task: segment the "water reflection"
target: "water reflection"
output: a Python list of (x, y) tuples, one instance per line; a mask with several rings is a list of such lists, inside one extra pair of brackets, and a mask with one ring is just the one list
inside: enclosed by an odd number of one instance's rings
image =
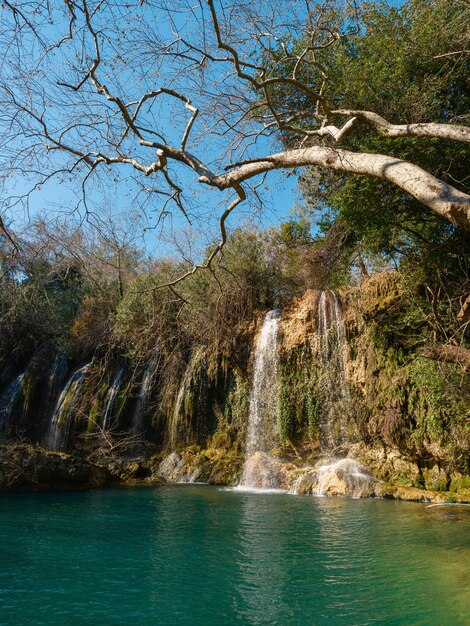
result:
[(468, 511), (428, 510), (417, 504), (280, 495), (262, 495), (220, 490), (207, 486), (188, 485), (156, 489), (128, 489), (76, 494), (53, 494), (0, 496), (0, 561), (0, 612), (3, 622), (11, 624), (80, 624), (84, 623), (222, 626), (234, 624), (305, 625), (398, 624), (455, 625), (468, 623), (470, 564), (470, 516)]

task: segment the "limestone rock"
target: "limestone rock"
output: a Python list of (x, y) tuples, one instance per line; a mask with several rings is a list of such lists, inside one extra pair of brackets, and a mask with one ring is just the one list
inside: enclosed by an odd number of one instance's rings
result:
[(365, 317), (374, 318), (378, 315), (387, 311), (402, 300), (403, 296), (403, 288), (399, 272), (392, 270), (388, 270), (372, 276), (361, 285), (361, 306), (362, 312)]
[(291, 486), (290, 492), (296, 494), (309, 494), (333, 496), (344, 496), (364, 498), (373, 497), (376, 493), (377, 479), (363, 466), (352, 458), (345, 458), (324, 463), (320, 463), (315, 467), (310, 467), (300, 473)]

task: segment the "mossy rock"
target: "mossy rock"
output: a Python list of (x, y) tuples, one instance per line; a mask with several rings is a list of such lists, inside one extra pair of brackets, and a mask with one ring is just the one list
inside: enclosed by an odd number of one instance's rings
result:
[(388, 311), (402, 301), (404, 294), (402, 280), (398, 271), (391, 270), (376, 274), (368, 279), (361, 287), (360, 304), (363, 315), (367, 318), (375, 318), (376, 316)]
[(422, 473), (424, 481), (424, 485), (426, 489), (441, 491), (445, 491), (448, 489), (449, 481), (449, 477), (447, 472), (436, 464), (431, 468), (422, 470)]
[(449, 491), (453, 493), (457, 493), (466, 496), (470, 498), (470, 475), (464, 475), (457, 473), (451, 475)]

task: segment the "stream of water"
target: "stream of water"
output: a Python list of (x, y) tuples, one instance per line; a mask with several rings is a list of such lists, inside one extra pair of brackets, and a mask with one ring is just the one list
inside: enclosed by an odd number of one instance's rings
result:
[(454, 507), (425, 509), (425, 505), (387, 501), (278, 495), (260, 495), (195, 485), (146, 489), (127, 489), (72, 493), (0, 495), (0, 624), (16, 625), (81, 625), (85, 624), (171, 626), (182, 624), (194, 626), (224, 625), (335, 626), (350, 625), (456, 626), (469, 624), (470, 588), (470, 510)]
[(266, 452), (277, 444), (277, 415), (278, 393), (278, 378), (277, 374), (278, 364), (277, 343), (279, 318), (280, 314), (279, 310), (275, 309), (266, 314), (264, 321), (257, 340), (254, 358), (254, 370), (252, 388), (250, 399), (246, 444), (246, 459), (240, 485), (246, 488), (257, 488), (261, 486), (257, 476), (259, 464), (255, 455)]

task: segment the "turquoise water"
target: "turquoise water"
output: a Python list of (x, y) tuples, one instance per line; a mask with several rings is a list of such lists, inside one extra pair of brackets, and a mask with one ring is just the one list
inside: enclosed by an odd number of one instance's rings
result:
[(79, 493), (0, 495), (0, 624), (32, 624), (213, 625), (238, 624), (321, 625), (366, 624), (447, 625), (470, 624), (470, 510), (456, 507), (425, 509), (424, 505), (374, 500), (359, 500), (241, 493), (194, 485), (146, 489), (125, 489)]

